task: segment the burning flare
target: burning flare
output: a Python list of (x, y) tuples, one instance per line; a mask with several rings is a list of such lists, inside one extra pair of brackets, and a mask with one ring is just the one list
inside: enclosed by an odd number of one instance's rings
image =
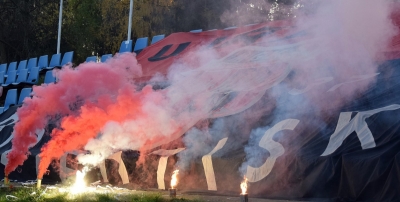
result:
[(70, 192), (73, 194), (78, 194), (84, 192), (86, 188), (86, 184), (84, 180), (84, 178), (88, 169), (87, 167), (83, 167), (82, 169), (78, 169), (76, 173), (76, 177), (74, 185), (70, 188)]
[(247, 179), (244, 175), (244, 180), (241, 182), (240, 187), (242, 191), (241, 195), (242, 193), (242, 195), (246, 194), (247, 190), (247, 185), (248, 187), (247, 183)]
[(174, 188), (177, 184), (178, 180), (177, 177), (179, 170), (177, 170), (173, 171), (173, 172), (171, 180), (171, 188), (174, 189)]

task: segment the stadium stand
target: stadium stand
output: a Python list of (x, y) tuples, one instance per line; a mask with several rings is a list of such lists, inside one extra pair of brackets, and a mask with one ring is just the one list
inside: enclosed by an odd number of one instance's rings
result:
[(9, 71), (5, 82), (3, 82), (5, 83), (1, 85), (4, 87), (6, 87), (15, 82), (16, 78), (17, 75), (15, 70), (11, 71)]
[(4, 76), (5, 72), (4, 71), (0, 71), (0, 84), (3, 84), (4, 82)]
[(26, 67), (28, 71), (28, 74), (32, 68), (37, 66), (37, 58), (36, 57), (34, 58), (30, 58), (28, 61), (27, 67)]
[(4, 77), (8, 77), (9, 72), (12, 71), (16, 71), (17, 63), (18, 62), (11, 62), (8, 66), (7, 72), (4, 76)]
[(49, 66), (48, 59), (48, 55), (42, 55), (44, 56), (40, 56), (37, 66), (39, 67), (39, 71), (40, 70)]
[(64, 55), (61, 62), (60, 67), (64, 67), (63, 66), (68, 64), (72, 64), (73, 61), (74, 51), (72, 51), (64, 53)]
[(165, 39), (165, 35), (155, 35), (157, 36), (153, 36), (151, 43), (152, 44), (153, 44), (163, 39), (164, 37)]
[(148, 46), (148, 37), (142, 37), (144, 38), (139, 38), (137, 39), (135, 44), (134, 49), (133, 51), (137, 54), (139, 54), (144, 48)]
[(71, 63), (72, 64), (74, 53), (74, 51), (69, 51), (71, 52), (67, 52), (63, 54), (62, 61), (61, 59), (61, 53), (57, 54), (54, 54), (51, 59), (49, 66), (44, 69), (50, 70), (54, 68), (62, 68), (63, 66)]
[[(6, 72), (7, 66), (7, 64), (5, 63), (3, 64), (1, 64), (0, 67), (0, 72)], [(3, 75), (4, 77), (4, 74)]]
[(18, 76), (19, 72), (25, 69), (26, 69), (27, 65), (27, 60), (21, 60), (23, 61), (19, 61), (17, 70), (17, 74)]
[(30, 97), (31, 91), (32, 93), (32, 88), (23, 88), (21, 91), (18, 101), (18, 105), (22, 104), (24, 100), (26, 97)]
[(56, 79), (53, 75), (53, 71), (51, 70), (49, 71), (47, 71), (45, 75), (44, 83), (47, 84), (53, 83), (57, 80)]
[(86, 58), (86, 62), (97, 62), (97, 56), (90, 56)]
[(128, 52), (132, 52), (132, 40), (128, 40), (130, 41), (122, 41), (119, 51), (119, 53)]
[(53, 54), (50, 61), (49, 65), (45, 67), (41, 67), (43, 68), (40, 70), (48, 69), (52, 69), (57, 66), (60, 66), (61, 62), (61, 53), (57, 53), (59, 54)]
[(102, 55), (101, 60), (101, 62), (105, 62), (110, 58), (112, 57), (112, 54), (104, 54), (106, 55)]
[(18, 84), (26, 81), (27, 79), (28, 73), (28, 69), (24, 69), (20, 70), (16, 79), (15, 82), (11, 83), (14, 85), (18, 85)]
[(24, 83), (31, 84), (37, 84), (39, 79), (39, 67), (33, 67), (30, 72), (28, 77)]
[(17, 89), (11, 89), (7, 91), (7, 95), (6, 96), (4, 106), (2, 110), (1, 111), (1, 112), (6, 111), (9, 107), (17, 104)]

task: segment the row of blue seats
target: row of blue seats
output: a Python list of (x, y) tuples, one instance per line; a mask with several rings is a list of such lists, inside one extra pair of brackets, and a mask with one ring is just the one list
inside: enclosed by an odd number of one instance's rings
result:
[[(135, 43), (133, 50), (132, 51), (132, 46), (133, 44), (132, 40), (122, 41), (119, 51), (119, 53), (128, 52), (134, 52), (138, 54), (145, 48), (148, 46), (148, 37), (144, 37), (142, 38), (138, 38)], [(152, 38), (151, 44), (153, 44), (165, 38), (165, 35), (157, 35)], [(192, 30), (189, 32), (194, 33), (199, 33), (203, 31), (202, 29), (198, 29), (196, 30)], [(232, 27), (228, 27), (223, 30), (230, 30), (238, 28), (234, 26)], [(214, 31), (212, 30), (207, 30), (210, 31)]]
[[(133, 50), (133, 52), (137, 53), (138, 54), (145, 48), (148, 46), (148, 37), (144, 37), (142, 38), (138, 38), (135, 43)], [(120, 48), (119, 53), (128, 52), (132, 52), (132, 47), (133, 43), (132, 40), (128, 40), (126, 41), (122, 41)], [(151, 44), (153, 44), (161, 40), (166, 36), (164, 35), (157, 35), (152, 38)]]
[[(195, 29), (197, 30), (192, 30), (189, 32), (194, 33), (199, 33), (204, 31), (201, 29)], [(225, 30), (232, 30), (238, 28), (235, 26), (231, 26), (233, 27), (229, 27), (222, 29)], [(206, 30), (209, 31), (214, 31), (218, 29), (213, 29), (211, 30)], [(246, 25), (246, 26), (250, 26), (255, 24), (248, 24), (250, 25)]]
[(4, 77), (8, 77), (9, 73), (13, 71), (15, 71), (18, 76), (21, 71), (26, 70), (29, 74), (31, 70), (31, 69), (35, 67), (38, 67), (39, 71), (52, 69), (55, 67), (61, 67), (69, 63), (72, 63), (73, 59), (74, 51), (69, 51), (71, 52), (66, 52), (62, 58), (61, 60), (61, 53), (52, 55), (51, 59), (49, 64), (48, 55), (44, 55), (39, 57), (39, 61), (37, 58), (31, 58), (28, 60), (24, 60), (17, 62), (12, 62), (7, 65), (7, 63), (1, 64), (0, 67), (0, 72), (4, 72)]
[[(39, 67), (33, 67), (29, 73), (27, 69), (24, 69), (20, 71), (18, 75), (16, 71), (10, 71), (4, 83), (3, 75), (4, 77), (4, 72), (0, 72), (0, 82), (1, 86), (6, 87), (10, 86), (11, 85), (28, 84), (33, 85), (38, 83), (39, 75)], [(45, 82), (43, 83), (49, 83), (53, 80), (55, 80), (53, 77), (52, 70), (48, 70), (50, 71), (47, 71), (45, 77)]]
[[(148, 46), (148, 37), (144, 37), (142, 38), (138, 38), (135, 43), (135, 45), (133, 49), (134, 52), (138, 54), (145, 48)], [(127, 41), (123, 41), (121, 44), (119, 51), (119, 53), (128, 52), (132, 52), (132, 45), (133, 41), (131, 40)], [(152, 38), (151, 44), (153, 44), (161, 40), (166, 36), (164, 35), (157, 35)], [(97, 56), (90, 56), (86, 58), (86, 62), (99, 62)], [(102, 56), (100, 62), (104, 62), (108, 59), (112, 57), (112, 54), (107, 54)]]
[[(86, 58), (86, 62), (99, 62), (98, 59), (98, 57), (96, 56), (90, 56)], [(106, 61), (107, 60), (112, 57), (112, 54), (104, 54), (106, 55), (102, 55), (101, 58), (100, 62), (102, 62), (102, 63)]]
[(11, 106), (15, 105), (19, 105), (23, 103), (23, 100), (27, 97), (29, 97), (32, 91), (32, 88), (23, 88), (18, 98), (18, 94), (17, 89), (11, 89), (7, 91), (7, 93), (4, 105), (3, 107), (0, 107), (0, 113), (4, 112), (5, 111)]
[[(8, 90), (5, 98), (5, 102), (3, 107), (0, 107), (0, 114), (5, 111), (11, 106), (16, 105), (21, 105), (26, 97), (30, 97), (31, 91), (32, 93), (32, 88), (23, 88), (20, 94), (18, 99), (18, 96), (17, 89), (10, 89)], [(46, 72), (44, 82), (46, 84), (54, 83), (56, 82), (56, 78), (53, 75), (53, 71), (51, 70)]]
[[(146, 47), (148, 46), (148, 37), (144, 37), (142, 38), (138, 38), (136, 41), (133, 51), (138, 54), (141, 51)], [(128, 40), (130, 41), (123, 41), (121, 44), (119, 51), (119, 53), (128, 52), (132, 52), (132, 40)], [(104, 62), (108, 59), (112, 57), (112, 54), (104, 54), (106, 55), (102, 55), (100, 61), (99, 61), (97, 56), (90, 56), (86, 58), (86, 62)], [(152, 38), (151, 44), (153, 44), (161, 40), (166, 36), (164, 35), (157, 35)]]

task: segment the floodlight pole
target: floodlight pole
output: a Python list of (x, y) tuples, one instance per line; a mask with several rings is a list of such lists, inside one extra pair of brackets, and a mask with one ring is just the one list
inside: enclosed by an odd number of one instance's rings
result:
[(128, 32), (127, 41), (131, 40), (131, 33), (132, 21), (133, 5), (133, 0), (130, 0), (130, 8), (129, 17), (128, 28)]
[(60, 48), (61, 34), (62, 16), (63, 4), (63, 0), (60, 0), (60, 4), (59, 19), (58, 33), (57, 48), (57, 54), (61, 53), (60, 52)]

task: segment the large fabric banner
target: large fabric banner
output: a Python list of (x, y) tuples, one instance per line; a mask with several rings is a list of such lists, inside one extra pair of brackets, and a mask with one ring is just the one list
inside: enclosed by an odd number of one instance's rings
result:
[[(267, 122), (268, 127), (262, 133), (255, 144), (257, 148), (259, 161), (242, 165), (248, 153), (246, 149), (252, 132), (248, 130), (238, 138), (234, 131), (228, 132), (226, 144), (211, 156), (207, 155), (194, 161), (182, 179), (185, 185), (182, 189), (197, 191), (208, 191), (227, 194), (236, 193), (241, 179), (239, 170), (243, 170), (250, 183), (249, 193), (254, 196), (270, 198), (294, 199), (309, 198), (330, 198), (348, 201), (397, 201), (400, 197), (398, 190), (400, 184), (399, 157), (400, 140), (399, 119), (400, 108), (399, 97), (399, 49), (398, 36), (396, 36), (386, 50), (375, 59), (379, 65), (377, 72), (360, 75), (349, 75), (350, 80), (338, 82), (333, 78), (328, 76), (309, 82), (307, 86), (298, 86), (286, 89), (288, 96), (296, 99), (316, 88), (329, 84), (317, 97), (332, 97), (341, 88), (345, 88), (367, 80), (374, 80), (360, 94), (339, 108), (332, 107), (328, 114), (318, 115), (298, 112), (279, 114), (273, 113), (261, 115), (258, 123)], [(253, 25), (236, 29), (207, 31), (199, 33), (176, 33), (142, 51), (137, 58), (143, 69), (143, 80), (147, 80), (156, 74), (167, 75), (176, 62), (185, 63), (187, 68), (196, 69), (200, 63), (196, 62), (196, 57), (189, 57), (197, 50), (215, 51), (220, 61), (232, 65), (243, 64), (249, 68), (254, 67), (254, 57), (266, 54), (265, 50), (258, 47), (272, 47), (276, 44), (281, 44), (278, 40), (284, 40), (288, 46), (307, 40), (307, 32), (297, 30), (288, 22), (273, 22), (275, 23)], [(255, 113), (251, 108), (269, 97), (260, 86), (262, 94), (250, 96), (246, 94), (244, 100), (237, 96), (224, 103), (227, 110), (216, 110), (213, 117), (215, 122), (222, 120), (228, 122), (248, 112)], [(286, 79), (282, 81), (278, 76), (292, 76), (283, 68), (271, 70), (276, 76), (269, 78), (275, 82), (291, 82)], [(237, 128), (245, 127), (249, 124), (244, 119), (235, 122)], [(171, 163), (163, 173), (168, 173), (176, 165)], [(208, 166), (212, 166), (212, 173), (210, 175)], [(240, 104), (233, 104), (237, 98)], [(222, 138), (214, 140), (216, 144)], [(250, 75), (256, 80), (256, 75)], [(209, 179), (211, 175), (216, 179)], [(247, 74), (241, 74), (244, 78)]]

